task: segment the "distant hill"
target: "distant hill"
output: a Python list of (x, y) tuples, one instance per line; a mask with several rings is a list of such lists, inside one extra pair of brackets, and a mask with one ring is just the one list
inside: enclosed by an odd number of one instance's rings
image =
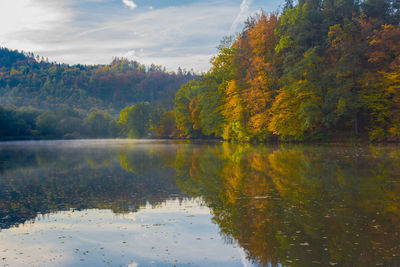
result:
[(72, 108), (84, 111), (88, 111), (96, 109), (107, 110), (112, 113), (117, 113), (126, 106), (144, 101), (170, 109), (173, 105), (174, 96), (181, 86), (195, 77), (194, 73), (179, 71), (175, 73), (167, 72), (162, 67), (153, 65), (147, 67), (137, 62), (121, 58), (116, 58), (108, 65), (72, 65), (51, 63), (44, 59), (35, 56), (31, 53), (26, 53), (0, 47), (0, 105), (9, 105), (17, 107), (29, 107), (43, 109), (54, 109), (64, 107)]

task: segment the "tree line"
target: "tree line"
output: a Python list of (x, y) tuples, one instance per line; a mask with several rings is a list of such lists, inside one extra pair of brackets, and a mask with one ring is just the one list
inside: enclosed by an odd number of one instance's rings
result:
[(180, 69), (176, 72), (167, 72), (163, 67), (155, 65), (146, 66), (134, 61), (122, 58), (116, 58), (108, 65), (72, 65), (52, 63), (45, 59), (37, 57), (33, 54), (0, 48), (0, 104), (18, 107), (27, 107), (52, 110), (65, 107), (87, 112), (98, 109), (107, 111), (113, 114), (118, 114), (120, 110), (127, 106), (140, 102), (148, 102), (172, 109), (175, 93), (183, 84), (197, 76), (193, 72)]
[(111, 64), (90, 66), (49, 63), (47, 59), (36, 56), (32, 53), (27, 53), (0, 47), (0, 140), (37, 139), (115, 138), (119, 137), (142, 138), (169, 138), (177, 136), (174, 115), (172, 111), (175, 94), (184, 83), (196, 77), (195, 73), (180, 69), (176, 72), (167, 72), (163, 67), (154, 65), (146, 66), (134, 61), (116, 57)]
[(225, 38), (219, 47), (219, 54), (211, 60), (212, 66), (207, 74), (184, 85), (177, 93), (175, 99), (175, 115), (179, 136), (189, 138), (214, 137), (230, 140), (246, 141), (289, 140), (341, 140), (353, 137), (377, 141), (400, 141), (400, 3), (395, 0), (336, 1), (332, 0), (300, 0), (295, 4), (288, 0), (281, 12), (267, 14), (263, 12), (256, 16), (248, 19), (242, 32), (235, 37)]
[(172, 138), (176, 136), (177, 130), (174, 117), (174, 113), (160, 106), (154, 106), (147, 102), (139, 102), (122, 110), (119, 117), (102, 110), (95, 110), (90, 113), (80, 112), (78, 110), (69, 108), (60, 108), (53, 110), (44, 110), (21, 108), (18, 109), (14, 108), (0, 106), (0, 140), (42, 139), (72, 139), (95, 138)]

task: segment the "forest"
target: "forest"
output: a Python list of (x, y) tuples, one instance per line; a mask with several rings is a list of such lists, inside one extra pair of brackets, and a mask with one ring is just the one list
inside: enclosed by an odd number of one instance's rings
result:
[(154, 65), (145, 66), (137, 62), (122, 58), (115, 58), (109, 65), (72, 65), (51, 63), (47, 60), (33, 54), (0, 48), (0, 104), (18, 107), (28, 107), (47, 110), (67, 107), (81, 111), (106, 110), (113, 114), (117, 114), (123, 108), (138, 102), (148, 102), (168, 108), (172, 108), (175, 94), (181, 85), (191, 80), (195, 75), (191, 72), (178, 69), (177, 73), (173, 72), (167, 72), (163, 67)]
[[(31, 139), (65, 139), (88, 138), (105, 138), (128, 137), (137, 138), (150, 137), (169, 137), (171, 133), (175, 135), (176, 130), (171, 130), (164, 136), (164, 132), (175, 125), (173, 113), (174, 98), (175, 94), (182, 85), (196, 77), (195, 73), (180, 69), (176, 72), (167, 72), (163, 67), (154, 65), (145, 66), (137, 62), (121, 58), (115, 58), (111, 64), (91, 66), (77, 65), (73, 66), (48, 62), (48, 60), (32, 54), (0, 47), (0, 140)], [(119, 124), (119, 116), (122, 109), (124, 116)], [(133, 121), (133, 125), (126, 125), (128, 119), (129, 123)], [(145, 113), (146, 121), (141, 116)], [(164, 121), (164, 125), (159, 124)]]
[(339, 1), (329, 0), (301, 0), (296, 3), (288, 0), (281, 12), (267, 14), (263, 12), (247, 20), (241, 33), (231, 38), (225, 38), (219, 47), (219, 54), (211, 60), (212, 66), (207, 74), (186, 84), (177, 92), (175, 100), (175, 111), (176, 123), (181, 137), (192, 138), (212, 137), (238, 141), (306, 141), (310, 140), (333, 141), (339, 140), (400, 141), (400, 9), (400, 2), (392, 0)]
[(400, 2), (396, 0), (337, 1), (333, 0), (301, 0), (295, 3), (291, 0), (287, 0), (280, 11), (270, 13), (260, 12), (246, 21), (243, 30), (235, 36), (224, 37), (218, 47), (219, 53), (211, 59), (211, 69), (206, 73), (199, 75), (187, 71), (167, 72), (160, 65), (147, 67), (137, 62), (116, 57), (111, 64), (93, 66), (57, 64), (29, 53), (15, 51), (4, 48), (0, 49), (0, 106), (0, 139), (107, 138), (121, 137), (138, 138), (162, 138), (219, 139), (244, 142), (291, 141), (334, 141), (361, 140), (375, 142), (400, 142)]
[(177, 136), (177, 128), (175, 122), (173, 111), (168, 110), (163, 107), (154, 106), (147, 102), (139, 102), (122, 110), (119, 119), (106, 111), (98, 110), (87, 114), (70, 108), (60, 108), (53, 110), (23, 109), (19, 109), (4, 107), (0, 106), (0, 140), (29, 140), (58, 139), (86, 139), (109, 138), (173, 138)]

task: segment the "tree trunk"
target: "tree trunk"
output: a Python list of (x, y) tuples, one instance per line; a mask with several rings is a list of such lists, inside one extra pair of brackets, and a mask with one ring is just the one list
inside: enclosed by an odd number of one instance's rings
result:
[(356, 137), (358, 137), (358, 116), (357, 112), (355, 112), (354, 117), (354, 132)]

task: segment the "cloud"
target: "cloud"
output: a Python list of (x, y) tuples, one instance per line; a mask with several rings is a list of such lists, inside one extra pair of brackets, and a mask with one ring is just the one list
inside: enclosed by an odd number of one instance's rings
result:
[(234, 21), (230, 29), (230, 32), (233, 33), (235, 32), (240, 24), (246, 20), (250, 13), (250, 7), (252, 3), (252, 0), (243, 0), (240, 6), (240, 8), (239, 12)]
[[(0, 0), (0, 23), (7, 27), (0, 27), (0, 46), (33, 52), (41, 56), (48, 57), (50, 61), (72, 64), (108, 64), (116, 56), (127, 56), (146, 64), (164, 65), (168, 70), (175, 70), (179, 67), (201, 71), (207, 71), (210, 66), (209, 59), (218, 52), (216, 47), (222, 38), (236, 30), (249, 13), (252, 6), (252, 0), (243, 0), (238, 14), (238, 5), (240, 0), (215, 0), (192, 1), (188, 4), (185, 0), (174, 6), (166, 5), (164, 0), (152, 3), (153, 10), (147, 7), (137, 9), (135, 1), (127, 0), (117, 1), (95, 0)], [(136, 7), (134, 17), (126, 6)]]
[(133, 17), (129, 14), (110, 16), (103, 22), (74, 24), (78, 29), (67, 30), (59, 29), (48, 32), (43, 31), (27, 32), (21, 32), (20, 38), (36, 39), (40, 43), (42, 39), (53, 44), (39, 51), (41, 55), (48, 57), (52, 61), (57, 61), (75, 64), (79, 63), (88, 64), (109, 63), (114, 56), (126, 56), (145, 64), (152, 64), (163, 65), (169, 70), (175, 70), (179, 67), (201, 71), (206, 71), (210, 68), (209, 60), (217, 52), (216, 47), (223, 36), (227, 34), (231, 25), (230, 21), (234, 19), (237, 11), (236, 4), (216, 3), (199, 3), (182, 6), (175, 6), (150, 10), (146, 9), (140, 11)]
[(21, 37), (21, 33), (26, 32), (30, 32), (45, 31), (49, 32), (61, 25), (67, 25), (72, 22), (72, 10), (60, 1), (54, 1), (40, 0), (36, 1), (32, 0), (24, 0), (14, 1), (7, 0), (3, 1), (0, 1), (0, 25), (5, 26), (0, 28), (0, 46), (5, 46), (14, 49), (22, 49), (26, 51), (35, 51), (39, 49), (44, 48), (45, 44), (33, 42), (30, 38)]
[(131, 0), (122, 0), (123, 3), (132, 10), (133, 10), (138, 6)]

